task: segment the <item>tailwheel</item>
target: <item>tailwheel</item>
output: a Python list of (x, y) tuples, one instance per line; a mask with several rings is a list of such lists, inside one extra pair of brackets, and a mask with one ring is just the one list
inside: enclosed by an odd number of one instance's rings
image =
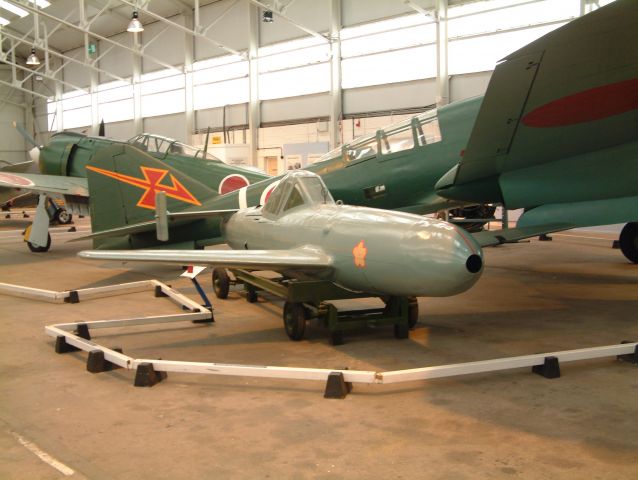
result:
[(51, 243), (51, 238), (50, 234), (47, 234), (47, 242), (45, 246), (37, 246), (32, 243), (28, 241), (27, 240), (27, 245), (30, 251), (36, 253), (41, 253), (46, 252), (50, 249)]
[(416, 297), (408, 297), (409, 306), (408, 309), (408, 323), (409, 329), (413, 329), (418, 321), (419, 315), (419, 310), (418, 301)]
[(230, 285), (230, 279), (226, 269), (222, 268), (214, 268), (212, 275), (212, 279), (213, 289), (217, 298), (222, 299), (226, 299), (228, 296)]
[(291, 340), (298, 341), (303, 338), (305, 332), (306, 322), (306, 313), (302, 303), (296, 302), (286, 302), (284, 306), (283, 315), (284, 325), (286, 333)]
[(73, 217), (71, 213), (69, 213), (66, 209), (62, 208), (61, 208), (56, 211), (56, 212), (54, 216), (54, 221), (62, 225), (71, 223)]
[(625, 225), (621, 232), (619, 240), (621, 251), (627, 259), (634, 263), (638, 263), (638, 222), (630, 222)]

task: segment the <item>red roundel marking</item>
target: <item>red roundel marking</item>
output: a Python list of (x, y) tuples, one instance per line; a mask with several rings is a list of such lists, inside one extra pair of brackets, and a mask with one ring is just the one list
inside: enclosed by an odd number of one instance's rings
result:
[(238, 174), (232, 174), (227, 176), (220, 182), (218, 191), (221, 195), (237, 190), (250, 184), (249, 180), (245, 176)]
[(523, 117), (522, 123), (529, 127), (541, 128), (565, 126), (598, 120), (627, 112), (638, 108), (638, 78), (597, 87), (558, 99), (537, 108)]
[(26, 178), (8, 173), (0, 173), (0, 181), (15, 185), (16, 186), (33, 186), (34, 184), (32, 181)]
[(262, 193), (260, 201), (261, 204), (264, 205), (266, 204), (270, 196), (279, 184), (279, 180), (269, 185)]

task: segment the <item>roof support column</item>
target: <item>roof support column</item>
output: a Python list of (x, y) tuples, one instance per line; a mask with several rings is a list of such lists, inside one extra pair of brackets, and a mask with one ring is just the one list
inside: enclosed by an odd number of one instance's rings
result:
[[(137, 134), (143, 133), (143, 123), (141, 103), (141, 90), (142, 62), (142, 56), (140, 55), (133, 54), (133, 76), (134, 110), (134, 133)], [(133, 33), (134, 38), (133, 43), (134, 43), (133, 47), (137, 50), (141, 50), (140, 33)]]
[[(89, 69), (90, 85), (89, 89), (91, 97), (91, 135), (98, 135), (99, 129), (99, 119), (97, 91), (99, 79), (95, 70)], [(85, 0), (78, 0), (79, 14), (79, 24), (82, 28), (86, 29), (88, 25), (85, 8)], [(88, 30), (85, 30), (83, 34), (84, 40), (84, 58), (86, 63), (91, 63), (91, 59), (89, 55), (89, 35)]]
[(342, 25), (342, 0), (331, 0), (330, 7), (330, 19), (331, 57), (330, 72), (331, 78), (330, 101), (330, 111), (329, 132), (330, 150), (334, 149), (342, 143), (342, 131), (341, 126), (343, 107), (341, 81), (341, 49), (340, 32)]
[(254, 166), (258, 166), (259, 129), (261, 121), (260, 106), (258, 87), (259, 74), (258, 69), (258, 58), (259, 36), (260, 20), (259, 9), (255, 4), (250, 4), (248, 17), (249, 25), (249, 49), (248, 53), (249, 67), (249, 93), (248, 118), (250, 141), (250, 163)]
[(438, 107), (450, 103), (449, 93), (448, 56), (448, 41), (447, 18), (448, 0), (437, 0), (435, 14), (436, 18), (437, 44), (436, 42), (437, 54), (437, 76), (436, 103)]
[[(191, 34), (185, 33), (184, 67), (185, 77), (185, 103), (184, 142), (188, 144), (193, 144), (192, 137), (195, 130), (195, 118), (193, 92), (193, 70), (195, 37)], [(186, 27), (194, 30), (198, 29), (199, 14), (198, 9), (199, 2), (196, 0), (196, 14), (194, 18), (193, 11), (184, 12), (185, 24)]]

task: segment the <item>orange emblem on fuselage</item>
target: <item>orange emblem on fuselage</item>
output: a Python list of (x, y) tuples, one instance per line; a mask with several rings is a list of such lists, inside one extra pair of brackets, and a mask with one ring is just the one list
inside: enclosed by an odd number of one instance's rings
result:
[(201, 204), (171, 173), (170, 178), (172, 185), (165, 185), (160, 183), (168, 173), (168, 170), (140, 166), (144, 179), (134, 177), (88, 165), (87, 169), (137, 187), (145, 190), (142, 196), (136, 205), (143, 208), (152, 209), (156, 208), (155, 199), (156, 193), (160, 191), (165, 192), (167, 196), (195, 205), (200, 206)]
[(365, 260), (367, 253), (368, 249), (365, 247), (364, 240), (362, 240), (353, 248), (352, 252), (354, 257), (354, 262), (355, 266), (361, 268), (365, 268), (366, 264)]

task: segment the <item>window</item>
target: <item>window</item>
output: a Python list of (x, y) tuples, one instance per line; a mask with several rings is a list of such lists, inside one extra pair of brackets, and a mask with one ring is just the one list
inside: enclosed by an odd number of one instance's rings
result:
[(394, 153), (414, 148), (414, 138), (411, 120), (391, 127), (386, 130), (381, 132), (381, 143), (382, 153), (385, 154)]
[(428, 145), (434, 143), (440, 142), (442, 139), (439, 123), (436, 110), (432, 110), (415, 117), (414, 121), (416, 128), (418, 142), (420, 146)]
[(430, 18), (421, 14), (414, 14), (345, 29), (342, 30), (342, 88), (352, 88), (436, 77), (436, 27)]
[(376, 156), (377, 152), (377, 141), (376, 137), (372, 138), (367, 137), (348, 145), (347, 154), (347, 161), (355, 161), (374, 156)]
[(526, 0), (493, 0), (488, 2), (475, 2), (449, 8), (448, 35), (450, 39), (449, 46), (449, 74), (453, 75), (472, 72), (492, 70), (500, 59), (553, 30), (563, 25), (569, 20), (580, 15), (580, 0), (544, 0), (533, 2)]
[(62, 106), (63, 110), (62, 117), (62, 127), (66, 129), (88, 126), (92, 124), (91, 105), (91, 95), (83, 91), (74, 91), (72, 92), (64, 93), (62, 96)]
[(304, 204), (304, 200), (302, 195), (299, 189), (299, 185), (295, 185), (282, 211), (286, 211), (302, 205)]
[(498, 61), (527, 44), (565, 24), (562, 23), (503, 33), (450, 41), (449, 46), (449, 74), (453, 75), (472, 72), (493, 70)]
[(314, 37), (309, 37), (303, 39), (280, 43), (259, 49), (259, 91), (260, 99), (264, 100), (326, 92), (330, 90), (330, 47), (328, 43)]
[(259, 75), (259, 95), (261, 100), (265, 100), (326, 92), (330, 90), (330, 66), (327, 62), (323, 64), (312, 65), (262, 74)]
[(98, 106), (98, 118), (107, 122), (114, 122), (128, 120), (134, 118), (134, 89), (132, 85), (121, 81), (116, 81), (99, 85), (97, 94)]
[(149, 117), (168, 114), (183, 112), (185, 111), (185, 75), (181, 74), (177, 74), (172, 70), (168, 69), (142, 75), (140, 86), (141, 94), (141, 108), (143, 117)]
[(287, 193), (290, 189), (290, 182), (286, 182), (283, 184), (279, 184), (271, 193), (263, 209), (264, 213), (272, 215), (276, 215), (283, 200)]
[(197, 62), (193, 64), (194, 103), (194, 109), (198, 110), (248, 102), (249, 98), (249, 83), (248, 79), (249, 65), (247, 61), (236, 55), (226, 55)]

